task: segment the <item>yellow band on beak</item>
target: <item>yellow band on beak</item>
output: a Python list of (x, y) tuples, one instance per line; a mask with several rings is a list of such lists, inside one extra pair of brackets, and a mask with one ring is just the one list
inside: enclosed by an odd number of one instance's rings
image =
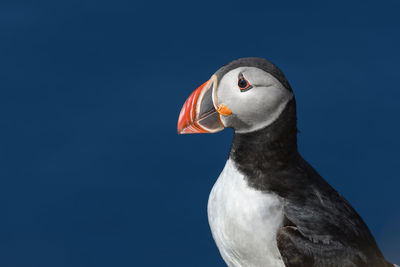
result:
[(223, 104), (220, 104), (218, 107), (217, 112), (222, 115), (224, 116), (228, 116), (232, 114), (232, 112), (228, 107)]

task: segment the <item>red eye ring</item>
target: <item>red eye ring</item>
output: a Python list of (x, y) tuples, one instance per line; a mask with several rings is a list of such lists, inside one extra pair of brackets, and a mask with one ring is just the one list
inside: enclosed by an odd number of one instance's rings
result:
[(239, 89), (243, 92), (248, 90), (252, 88), (252, 86), (243, 75), (244, 74), (240, 73), (238, 79), (238, 85)]

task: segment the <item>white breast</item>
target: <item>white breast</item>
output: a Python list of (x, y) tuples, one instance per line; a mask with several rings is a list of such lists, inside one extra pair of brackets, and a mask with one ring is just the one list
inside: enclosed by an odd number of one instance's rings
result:
[(283, 206), (281, 201), (276, 195), (258, 191), (249, 187), (244, 179), (244, 175), (239, 172), (234, 165), (233, 161), (229, 159), (226, 164), (225, 167), (214, 186), (210, 194), (208, 204), (208, 217), (213, 237), (225, 262), (231, 267), (259, 267), (263, 266), (274, 267), (284, 267), (276, 242), (276, 233), (282, 223), (283, 217)]

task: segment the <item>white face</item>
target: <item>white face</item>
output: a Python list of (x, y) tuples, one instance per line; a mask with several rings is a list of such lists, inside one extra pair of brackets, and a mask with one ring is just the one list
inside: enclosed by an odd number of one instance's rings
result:
[[(293, 97), (293, 93), (288, 90), (275, 78), (270, 74), (256, 67), (240, 67), (230, 71), (224, 75), (219, 83), (213, 99), (215, 105), (219, 105), (223, 104), (231, 110), (233, 114), (226, 116), (221, 115), (221, 119), (225, 127), (233, 127), (236, 132), (243, 133), (255, 131), (265, 127), (269, 125), (277, 119), (288, 103)], [(241, 90), (238, 84), (240, 77), (245, 78), (252, 87), (247, 90)]]

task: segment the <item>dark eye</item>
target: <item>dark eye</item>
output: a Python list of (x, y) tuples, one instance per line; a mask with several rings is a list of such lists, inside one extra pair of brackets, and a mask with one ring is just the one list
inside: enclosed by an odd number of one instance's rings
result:
[(238, 83), (239, 89), (243, 92), (248, 90), (252, 88), (252, 86), (244, 77), (242, 73), (240, 73), (238, 79)]
[(239, 79), (238, 84), (238, 85), (242, 90), (242, 88), (246, 88), (248, 86), (248, 82), (244, 79)]

